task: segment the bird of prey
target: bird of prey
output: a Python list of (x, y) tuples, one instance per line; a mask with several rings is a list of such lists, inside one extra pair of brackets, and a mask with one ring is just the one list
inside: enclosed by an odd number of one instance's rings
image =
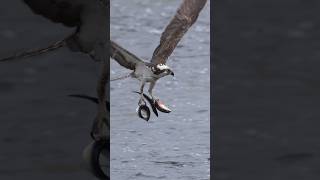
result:
[(132, 77), (137, 79), (141, 82), (140, 91), (141, 96), (138, 105), (146, 104), (144, 99), (143, 92), (145, 83), (150, 83), (148, 92), (154, 101), (159, 101), (153, 96), (152, 91), (158, 79), (168, 75), (174, 76), (174, 72), (170, 67), (166, 65), (168, 58), (172, 53), (175, 48), (183, 36), (188, 30), (195, 22), (200, 12), (203, 8), (207, 0), (183, 0), (181, 4), (176, 13), (167, 26), (162, 34), (160, 39), (160, 43), (154, 51), (150, 62), (145, 62), (116, 43), (111, 40), (110, 57), (118, 62), (122, 66), (128, 69), (134, 71), (125, 77)]
[(15, 54), (6, 58), (0, 59), (0, 62), (9, 61), (22, 58), (30, 57), (53, 51), (65, 46), (69, 48), (71, 51), (84, 53), (89, 55), (92, 59), (101, 63), (101, 74), (97, 86), (98, 102), (99, 100), (98, 111), (92, 127), (91, 134), (95, 140), (104, 139), (108, 138), (109, 134), (105, 131), (109, 131), (109, 120), (107, 117), (107, 111), (105, 105), (106, 99), (108, 98), (105, 89), (106, 84), (109, 80), (109, 65), (110, 61), (107, 57), (109, 52), (107, 47), (109, 47), (109, 25), (108, 20), (110, 9), (109, 0), (22, 0), (35, 14), (40, 15), (56, 23), (62, 23), (65, 27), (75, 28), (75, 31), (71, 35), (44, 48), (35, 49)]
[[(68, 47), (71, 51), (80, 52), (87, 54), (94, 60), (101, 63), (101, 71), (97, 86), (97, 92), (98, 96), (97, 100), (98, 104), (98, 111), (93, 123), (91, 131), (91, 135), (95, 141), (94, 145), (100, 148), (100, 150), (93, 147), (90, 143), (91, 150), (89, 155), (91, 159), (90, 161), (90, 165), (94, 171), (94, 175), (101, 179), (110, 179), (108, 173), (104, 174), (97, 166), (100, 166), (94, 158), (101, 157), (96, 152), (101, 151), (101, 146), (108, 148), (109, 133), (110, 129), (109, 117), (106, 105), (109, 93), (106, 93), (106, 86), (109, 81), (109, 66), (110, 60), (108, 56), (109, 38), (109, 23), (108, 21), (110, 9), (109, 0), (22, 0), (34, 13), (42, 16), (56, 23), (61, 23), (65, 26), (75, 29), (74, 33), (64, 39), (54, 43), (45, 48), (34, 49), (27, 51), (15, 54), (12, 56), (0, 59), (0, 62), (10, 61), (22, 58), (30, 57), (56, 50), (62, 47)], [(105, 154), (106, 159), (110, 159), (109, 155)]]

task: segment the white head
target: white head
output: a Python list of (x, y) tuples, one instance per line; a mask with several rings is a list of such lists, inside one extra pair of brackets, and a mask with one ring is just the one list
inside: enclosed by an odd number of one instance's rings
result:
[(170, 67), (164, 64), (157, 64), (157, 65), (152, 67), (152, 69), (153, 73), (161, 77), (168, 76), (166, 75), (170, 75), (174, 76), (174, 74)]

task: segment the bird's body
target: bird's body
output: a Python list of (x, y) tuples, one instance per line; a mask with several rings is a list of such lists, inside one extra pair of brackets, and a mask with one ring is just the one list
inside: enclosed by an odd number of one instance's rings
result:
[[(149, 89), (148, 91), (154, 101), (155, 99), (152, 93), (152, 92), (157, 80), (165, 76), (170, 75), (174, 75), (174, 74), (170, 67), (164, 64), (160, 64), (150, 63), (142, 60), (131, 53), (116, 43), (112, 41), (111, 42), (111, 46), (110, 50), (111, 50), (110, 54), (112, 58), (116, 59), (119, 64), (131, 70), (133, 70), (134, 71), (129, 74), (129, 77), (135, 78), (141, 82), (140, 91), (141, 97), (139, 103), (139, 104), (144, 103), (145, 103), (143, 95), (143, 90), (146, 83), (150, 83)], [(114, 80), (120, 79), (124, 79), (122, 78), (118, 78)]]
[(195, 22), (200, 12), (206, 3), (207, 0), (183, 0), (175, 15), (173, 17), (165, 29), (161, 36), (159, 45), (157, 47), (154, 51), (150, 62), (146, 62), (142, 60), (136, 56), (120, 46), (111, 40), (110, 57), (115, 60), (122, 66), (133, 71), (130, 75), (135, 78), (141, 81), (140, 90), (141, 97), (139, 103), (144, 102), (143, 97), (143, 91), (145, 83), (149, 82), (150, 86), (148, 91), (154, 101), (155, 99), (152, 92), (157, 80), (165, 76), (174, 74), (170, 67), (166, 65), (167, 60), (183, 36), (188, 30)]
[(144, 64), (139, 64), (141, 65), (137, 65), (136, 68), (132, 74), (132, 77), (138, 79), (140, 81), (148, 82), (152, 82), (156, 81), (159, 77), (152, 72), (151, 67), (148, 66)]
[(155, 65), (145, 64), (146, 63), (137, 65), (133, 73), (132, 72), (132, 77), (133, 77), (141, 81), (148, 82), (154, 82), (159, 79), (172, 73), (170, 68), (167, 66), (164, 65), (162, 66), (167, 68), (163, 69), (159, 69), (159, 66)]
[(143, 90), (146, 83), (150, 83), (149, 87), (148, 92), (152, 98), (152, 100), (155, 100), (155, 98), (152, 93), (152, 92), (157, 80), (165, 76), (170, 75), (174, 76), (174, 74), (170, 68), (168, 66), (160, 64), (161, 65), (152, 65), (148, 64), (144, 63), (146, 64), (140, 64), (136, 66), (136, 68), (132, 74), (132, 78), (133, 77), (137, 79), (141, 82), (140, 91), (141, 97), (139, 103), (139, 104), (143, 103), (145, 104), (143, 93)]
[(106, 97), (105, 87), (109, 77), (109, 60), (108, 56), (109, 38), (109, 25), (108, 20), (109, 12), (109, 0), (22, 0), (35, 14), (40, 15), (55, 23), (60, 23), (67, 27), (75, 28), (75, 32), (65, 38), (54, 43), (45, 48), (39, 48), (15, 54), (12, 56), (0, 59), (0, 62), (9, 61), (17, 59), (35, 56), (55, 50), (67, 46), (72, 51), (81, 52), (90, 56), (93, 60), (101, 62), (101, 75), (97, 87), (99, 106), (97, 116), (91, 132), (92, 136), (96, 139), (106, 139), (109, 134), (107, 133), (105, 124), (109, 124), (105, 107)]

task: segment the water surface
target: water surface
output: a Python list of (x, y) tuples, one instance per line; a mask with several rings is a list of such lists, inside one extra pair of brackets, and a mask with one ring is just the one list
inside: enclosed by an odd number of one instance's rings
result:
[[(138, 180), (166, 179), (173, 180), (193, 180), (209, 179), (209, 152), (210, 148), (209, 141), (210, 132), (209, 125), (209, 93), (210, 81), (209, 57), (210, 31), (209, 4), (207, 4), (200, 16), (197, 23), (191, 28), (180, 43), (167, 63), (175, 71), (175, 77), (166, 77), (158, 81), (154, 90), (154, 95), (166, 103), (173, 111), (169, 114), (160, 113), (158, 118), (153, 115), (149, 122), (139, 119), (135, 112), (139, 98), (137, 94), (131, 92), (139, 89), (139, 82), (134, 79), (127, 79), (111, 83), (111, 178), (119, 180), (133, 179)], [(164, 0), (160, 1), (142, 0), (127, 1), (123, 0), (111, 0), (111, 38), (143, 59), (149, 60), (154, 49), (157, 45), (162, 31), (172, 17), (181, 1), (175, 0)], [(111, 78), (126, 74), (128, 71), (112, 60), (111, 67)]]

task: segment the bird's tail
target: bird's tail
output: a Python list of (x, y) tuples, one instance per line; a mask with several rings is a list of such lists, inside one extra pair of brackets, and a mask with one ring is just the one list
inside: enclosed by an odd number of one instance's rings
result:
[(22, 52), (17, 53), (11, 56), (3, 58), (0, 59), (0, 62), (10, 61), (19, 59), (26, 58), (39, 55), (42, 54), (52, 51), (53, 51), (62, 47), (66, 45), (66, 42), (67, 38), (62, 40), (61, 40), (54, 43), (45, 48), (41, 48), (33, 49)]
[(128, 74), (124, 76), (119, 77), (112, 79), (109, 80), (112, 81), (120, 80), (128, 78), (132, 76), (132, 73)]

